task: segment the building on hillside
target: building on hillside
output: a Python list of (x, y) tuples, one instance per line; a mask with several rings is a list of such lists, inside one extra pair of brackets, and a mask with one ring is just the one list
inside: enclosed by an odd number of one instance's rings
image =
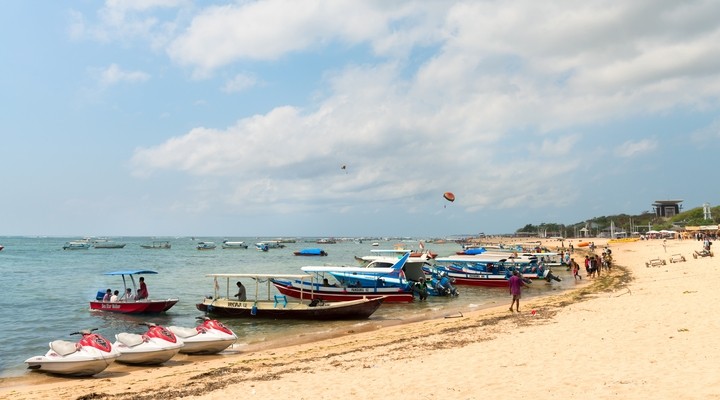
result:
[(681, 204), (683, 200), (656, 200), (652, 205), (655, 211), (655, 214), (657, 217), (670, 218), (680, 213), (682, 206)]

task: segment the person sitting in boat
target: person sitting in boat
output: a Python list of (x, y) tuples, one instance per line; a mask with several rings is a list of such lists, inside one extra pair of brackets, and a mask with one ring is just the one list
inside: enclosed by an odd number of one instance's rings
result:
[(323, 278), (322, 285), (324, 287), (334, 287), (337, 285), (333, 284), (330, 284), (328, 278)]
[(127, 302), (135, 300), (132, 294), (132, 289), (128, 288), (126, 288), (126, 292), (124, 294), (120, 299), (120, 301)]
[(109, 301), (112, 302), (118, 302), (118, 298), (119, 292), (120, 291), (116, 290), (112, 293), (114, 294), (111, 296)]
[(238, 293), (233, 297), (237, 297), (239, 301), (246, 301), (246, 289), (240, 281), (239, 280), (236, 284), (238, 288)]
[(139, 277), (139, 283), (140, 287), (137, 291), (136, 298), (136, 300), (141, 300), (146, 299), (149, 297), (149, 293), (143, 277)]
[(102, 300), (104, 302), (109, 302), (112, 296), (112, 291), (111, 289), (107, 289), (105, 294)]

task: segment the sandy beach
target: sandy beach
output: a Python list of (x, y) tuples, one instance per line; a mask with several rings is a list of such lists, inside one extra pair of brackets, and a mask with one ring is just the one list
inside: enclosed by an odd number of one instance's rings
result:
[[(494, 308), (463, 315), (449, 313), (446, 317), (363, 332), (350, 331), (338, 338), (308, 338), (308, 342), (275, 349), (241, 349), (235, 354), (199, 358), (177, 357), (162, 367), (119, 367), (115, 365), (92, 379), (69, 379), (36, 373), (0, 380), (0, 399), (221, 399), (234, 398), (283, 399), (372, 399), (391, 398), (424, 399), (646, 399), (720, 399), (720, 376), (715, 369), (720, 353), (716, 338), (720, 323), (714, 315), (714, 306), (720, 299), (720, 292), (713, 286), (718, 274), (718, 258), (692, 258), (692, 252), (703, 247), (700, 241), (652, 240), (610, 244), (617, 267), (595, 279), (585, 277), (575, 290), (550, 297), (522, 301), (520, 314), (508, 312), (510, 299)], [(666, 265), (646, 267), (646, 261), (657, 258), (665, 259)], [(686, 262), (668, 262), (673, 254), (684, 255)], [(585, 253), (576, 250), (574, 257), (580, 264)], [(607, 241), (596, 239), (599, 253)]]

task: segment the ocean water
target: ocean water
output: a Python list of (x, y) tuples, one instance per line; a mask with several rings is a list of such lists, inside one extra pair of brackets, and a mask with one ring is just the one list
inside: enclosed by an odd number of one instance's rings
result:
[[(114, 342), (114, 334), (121, 332), (143, 333), (144, 329), (138, 323), (145, 321), (166, 325), (195, 326), (195, 317), (202, 315), (195, 307), (206, 295), (213, 295), (213, 279), (204, 275), (214, 273), (301, 273), (300, 268), (307, 265), (357, 265), (354, 256), (370, 255), (373, 248), (391, 249), (398, 241), (380, 241), (380, 247), (371, 247), (372, 241), (340, 241), (322, 246), (328, 253), (328, 257), (296, 257), (292, 252), (306, 247), (319, 247), (313, 239), (297, 239), (297, 243), (287, 243), (285, 248), (261, 252), (254, 248), (253, 243), (272, 238), (225, 238), (231, 240), (243, 240), (251, 246), (247, 249), (222, 249), (220, 245), (224, 238), (203, 237), (189, 238), (114, 237), (110, 240), (127, 244), (121, 249), (62, 250), (63, 244), (78, 237), (0, 237), (0, 245), (6, 246), (0, 253), (1, 288), (0, 297), (0, 341), (2, 348), (0, 359), (0, 377), (17, 376), (27, 373), (24, 360), (32, 356), (45, 354), (50, 341), (60, 339), (75, 341), (78, 336), (69, 336), (70, 332), (82, 329), (97, 328), (99, 333)], [(366, 324), (393, 324), (452, 315), (509, 302), (507, 289), (458, 286), (460, 296), (455, 298), (431, 297), (426, 301), (407, 304), (384, 304), (369, 320), (325, 322), (309, 321), (273, 321), (258, 319), (220, 319), (239, 335), (238, 344), (276, 343), (344, 331)], [(122, 290), (122, 279), (118, 276), (108, 276), (103, 273), (131, 269), (146, 269), (156, 271), (158, 275), (144, 275), (152, 298), (180, 298), (179, 302), (165, 314), (154, 316), (135, 316), (89, 311), (89, 302), (97, 292), (108, 288)], [(574, 286), (573, 278), (563, 269), (554, 270), (564, 281), (548, 284), (537, 282), (524, 292), (524, 297), (541, 296)], [(460, 250), (460, 245), (450, 242), (439, 244), (426, 244), (427, 248), (443, 257)], [(168, 240), (172, 249), (144, 249), (140, 245), (154, 240)], [(215, 241), (218, 249), (201, 251), (195, 248), (197, 241)], [(253, 293), (255, 282), (245, 282), (249, 294)], [(417, 248), (417, 241), (406, 241), (405, 248)]]

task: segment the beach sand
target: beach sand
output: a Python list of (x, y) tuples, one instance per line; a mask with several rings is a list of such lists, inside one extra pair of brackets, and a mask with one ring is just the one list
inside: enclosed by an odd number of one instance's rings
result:
[[(509, 301), (495, 308), (363, 332), (351, 332), (335, 338), (308, 338), (309, 343), (254, 351), (240, 349), (239, 354), (205, 357), (177, 357), (160, 368), (114, 366), (93, 378), (71, 379), (30, 372), (22, 377), (0, 380), (0, 398), (15, 399), (225, 399), (229, 398), (288, 399), (447, 399), (649, 399), (720, 399), (720, 376), (714, 368), (720, 359), (720, 348), (716, 341), (720, 321), (714, 314), (720, 295), (713, 282), (718, 278), (718, 258), (692, 258), (692, 251), (701, 249), (701, 242), (668, 240), (664, 249), (662, 240), (610, 244), (617, 267), (595, 279), (584, 278), (576, 290), (545, 298), (521, 301), (521, 314), (508, 312)], [(656, 258), (667, 260), (666, 266), (646, 267), (646, 261)], [(669, 263), (672, 254), (683, 254), (687, 262)], [(580, 264), (583, 277), (582, 252), (573, 255)], [(606, 240), (596, 239), (598, 253)]]

